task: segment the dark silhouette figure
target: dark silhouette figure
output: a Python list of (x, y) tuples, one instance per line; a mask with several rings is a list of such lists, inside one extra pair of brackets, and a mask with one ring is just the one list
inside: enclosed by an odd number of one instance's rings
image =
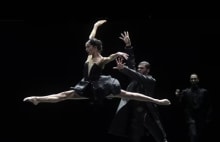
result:
[(177, 96), (178, 100), (181, 104), (182, 107), (184, 111), (185, 119), (188, 132), (188, 136), (187, 141), (192, 142), (201, 142), (206, 141), (205, 135), (207, 135), (208, 131), (205, 132), (206, 127), (207, 129), (212, 119), (212, 105), (209, 94), (207, 89), (199, 87), (199, 78), (197, 74), (194, 73), (190, 75), (190, 80), (191, 86), (181, 91), (180, 89), (176, 89), (175, 94)]
[[(115, 116), (110, 127), (109, 133), (114, 135), (123, 136), (128, 138), (130, 142), (140, 142), (144, 141), (153, 142), (167, 142), (166, 134), (162, 125), (159, 117), (159, 113), (155, 104), (130, 100), (121, 99), (120, 103)], [(128, 32), (122, 33), (120, 39), (124, 40), (125, 46), (125, 52), (129, 54), (129, 57), (126, 63), (123, 63), (123, 59), (119, 58), (116, 61), (118, 65), (114, 68), (119, 70), (122, 73), (128, 76), (132, 81), (128, 84), (127, 90), (133, 92), (139, 92), (144, 94), (147, 96), (153, 96), (155, 87), (156, 80), (149, 74), (150, 70), (150, 63), (146, 61), (143, 61), (138, 64), (138, 67), (136, 71), (135, 65), (135, 61), (133, 49)]]

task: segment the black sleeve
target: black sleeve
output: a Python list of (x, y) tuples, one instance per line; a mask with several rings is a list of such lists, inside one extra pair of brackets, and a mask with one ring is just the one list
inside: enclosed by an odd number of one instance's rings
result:
[(129, 67), (125, 67), (121, 70), (120, 70), (122, 73), (128, 76), (132, 79), (142, 83), (145, 83), (149, 81), (150, 82), (155, 81), (153, 82), (157, 81), (152, 77), (149, 77), (142, 74), (133, 69), (127, 68)]
[(126, 46), (125, 49), (125, 54), (126, 52), (129, 56), (127, 60), (126, 61), (126, 65), (130, 68), (135, 70), (136, 69), (135, 66), (136, 65), (134, 53), (133, 48), (132, 46)]

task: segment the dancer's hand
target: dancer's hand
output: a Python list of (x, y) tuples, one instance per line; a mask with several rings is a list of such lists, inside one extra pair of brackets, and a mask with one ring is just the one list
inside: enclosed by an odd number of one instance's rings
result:
[(123, 56), (122, 57), (127, 60), (129, 55), (127, 53), (121, 52), (117, 52), (118, 57), (119, 56)]
[(106, 20), (101, 20), (97, 21), (94, 25), (94, 27), (98, 27), (105, 23), (106, 22), (108, 21)]

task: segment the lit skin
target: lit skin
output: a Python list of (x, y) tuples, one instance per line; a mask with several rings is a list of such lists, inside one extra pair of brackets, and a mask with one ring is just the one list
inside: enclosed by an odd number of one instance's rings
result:
[[(128, 58), (128, 54), (127, 54), (123, 52), (119, 52), (112, 54), (111, 55), (107, 57), (103, 57), (97, 47), (90, 44), (88, 43), (90, 42), (86, 42), (85, 47), (85, 49), (88, 54), (88, 56), (86, 62), (90, 63), (89, 64), (89, 71), (94, 63), (101, 66), (103, 69), (105, 65), (119, 57), (126, 59)], [(88, 99), (88, 98), (80, 96), (73, 90), (67, 90), (69, 91), (60, 92), (60, 93), (43, 96), (33, 96), (27, 97), (22, 100), (25, 102), (30, 102), (34, 104), (34, 105), (38, 105), (40, 103), (55, 103), (66, 100), (73, 99), (79, 100), (80, 99)], [(121, 90), (120, 94), (114, 95), (109, 95), (113, 98), (121, 98), (135, 100), (155, 103), (159, 105), (170, 105), (170, 101), (166, 99), (156, 99), (139, 93), (131, 92), (126, 91), (121, 89)], [(89, 39), (95, 38), (96, 32), (99, 27), (104, 23), (108, 21), (105, 20), (100, 20), (95, 23), (91, 32), (89, 36)]]

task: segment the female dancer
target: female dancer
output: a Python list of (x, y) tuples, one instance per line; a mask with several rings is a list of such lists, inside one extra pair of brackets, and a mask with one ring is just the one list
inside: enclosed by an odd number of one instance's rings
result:
[(85, 43), (86, 51), (88, 54), (87, 60), (85, 61), (84, 68), (83, 73), (84, 71), (84, 76), (81, 81), (69, 90), (55, 94), (48, 95), (44, 96), (32, 96), (24, 98), (23, 101), (32, 103), (36, 105), (40, 103), (54, 103), (70, 99), (92, 99), (100, 101), (107, 97), (117, 98), (121, 98), (140, 101), (149, 102), (155, 103), (159, 105), (171, 105), (170, 101), (167, 99), (156, 99), (145, 95), (140, 93), (126, 91), (122, 89), (118, 80), (114, 78), (109, 75), (102, 75), (102, 71), (106, 64), (114, 60), (118, 57), (122, 57), (127, 60), (128, 54), (121, 52), (114, 53), (107, 57), (103, 57), (101, 54), (102, 48), (102, 42), (95, 37), (97, 29), (104, 23), (107, 21), (105, 20), (98, 20), (93, 26), (93, 28), (89, 36), (89, 40)]

